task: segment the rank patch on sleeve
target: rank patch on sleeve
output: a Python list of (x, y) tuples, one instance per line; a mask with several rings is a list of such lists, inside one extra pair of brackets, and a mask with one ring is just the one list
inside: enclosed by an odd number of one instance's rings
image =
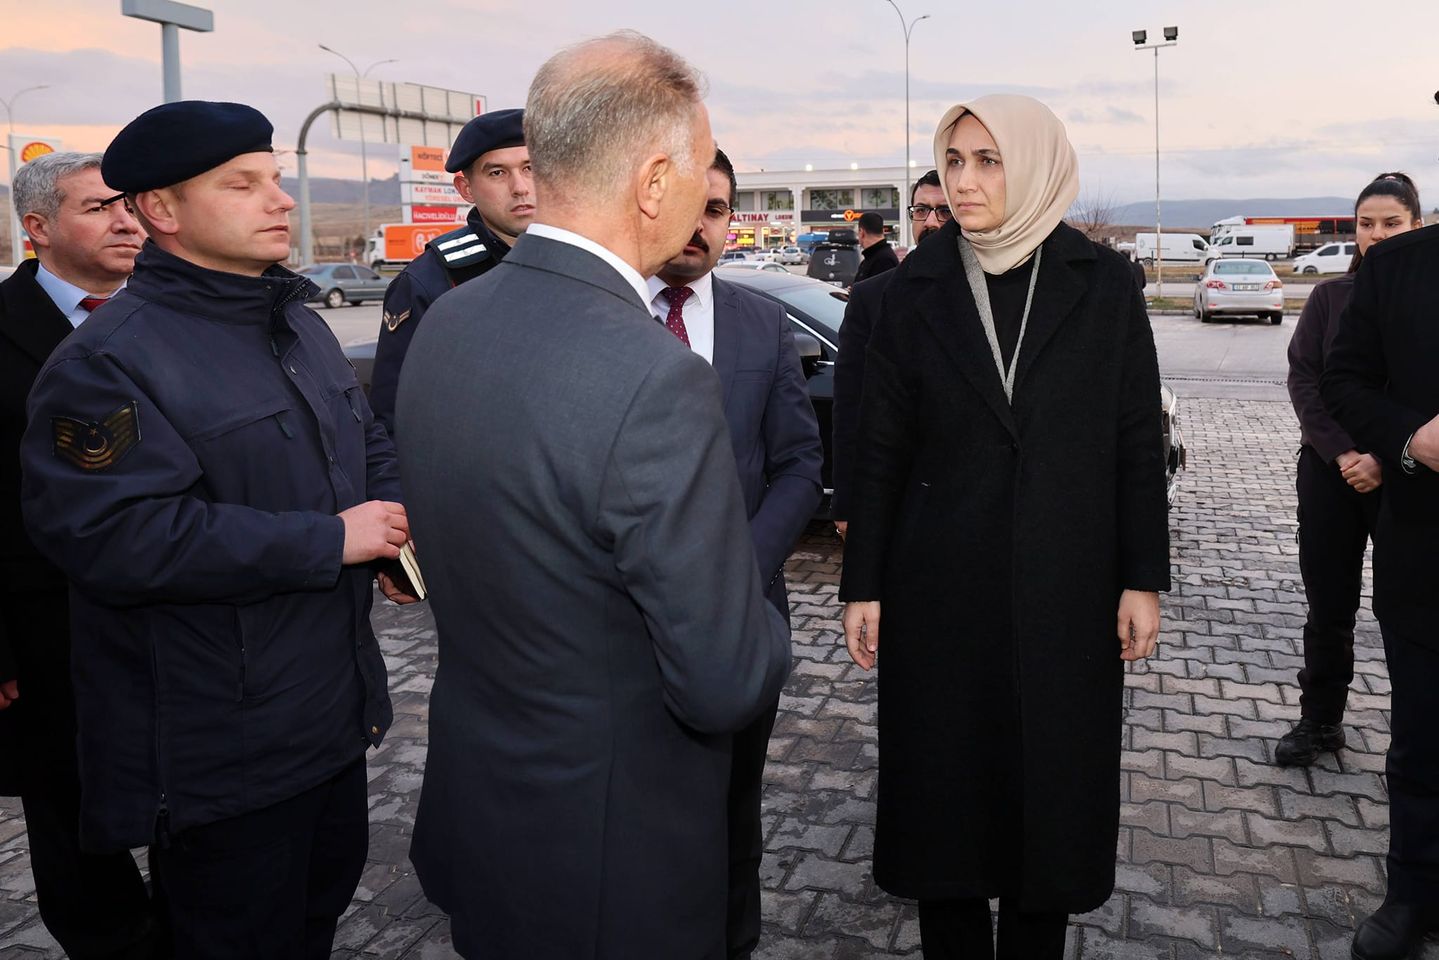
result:
[(132, 401), (121, 406), (98, 423), (69, 417), (52, 417), (53, 453), (64, 458), (83, 470), (101, 470), (112, 466), (140, 441), (137, 403)]
[(389, 332), (393, 333), (411, 314), (411, 309), (407, 309), (399, 313), (392, 313), (388, 311), (383, 311), (383, 321)]

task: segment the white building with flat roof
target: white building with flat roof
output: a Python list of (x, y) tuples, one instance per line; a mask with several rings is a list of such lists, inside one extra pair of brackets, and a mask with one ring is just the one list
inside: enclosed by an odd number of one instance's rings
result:
[[(731, 227), (730, 246), (743, 249), (773, 247), (795, 242), (804, 233), (825, 233), (832, 228), (854, 228), (854, 221), (864, 212), (875, 211), (885, 219), (887, 235), (896, 242), (901, 235), (900, 226), (910, 199), (904, 194), (905, 170), (902, 166), (871, 168), (736, 171), (739, 196)], [(929, 168), (915, 165), (909, 171), (910, 185)]]

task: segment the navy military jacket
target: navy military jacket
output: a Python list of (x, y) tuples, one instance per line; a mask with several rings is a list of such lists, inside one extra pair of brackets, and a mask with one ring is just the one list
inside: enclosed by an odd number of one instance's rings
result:
[(376, 346), (369, 400), (376, 417), (393, 436), (395, 424), (395, 406), (400, 372), (413, 335), (428, 307), (442, 294), (460, 283), (481, 275), (498, 264), (510, 249), (487, 228), (477, 210), (472, 208), (465, 226), (436, 238), (388, 285), (383, 303), (383, 316)]
[(23, 514), (32, 540), (71, 580), (72, 647), (82, 785), (81, 834), (86, 847), (100, 850), (135, 847), (186, 828), (252, 811), (297, 795), (337, 773), (380, 741), (391, 720), (384, 664), (369, 622), (372, 570), (342, 565), (343, 523), (335, 514), (368, 499), (400, 499), (395, 449), (370, 412), (353, 370), (326, 324), (303, 303), (316, 289), (309, 281), (277, 266), (254, 278), (202, 269), (146, 243), (126, 289), (97, 311), (49, 358), (29, 398), (30, 424), (21, 442)]

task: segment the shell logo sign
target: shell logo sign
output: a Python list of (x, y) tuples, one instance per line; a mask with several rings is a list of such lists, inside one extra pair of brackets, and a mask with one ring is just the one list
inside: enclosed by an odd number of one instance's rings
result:
[(32, 141), (19, 149), (18, 156), (20, 164), (27, 163), (41, 156), (54, 152), (54, 147), (50, 144), (43, 141)]

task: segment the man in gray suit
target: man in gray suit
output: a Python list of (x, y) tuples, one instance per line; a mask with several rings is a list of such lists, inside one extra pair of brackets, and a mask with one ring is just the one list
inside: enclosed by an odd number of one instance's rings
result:
[[(782, 566), (821, 499), (822, 444), (805, 377), (785, 311), (778, 303), (712, 275), (724, 246), (738, 190), (733, 165), (719, 149), (707, 174), (707, 203), (688, 244), (649, 281), (651, 312), (680, 340), (713, 365), (723, 390), (724, 406), (759, 567), (771, 603), (788, 621), (789, 609)], [(762, 854), (761, 792), (767, 748), (778, 705), (777, 700), (734, 738), (728, 810), (730, 861), (727, 955), (731, 958), (749, 958), (758, 942), (761, 927), (759, 870)]]
[(719, 382), (707, 365), (650, 318), (645, 280), (682, 248), (701, 210), (713, 145), (696, 71), (671, 51), (635, 33), (620, 33), (565, 50), (541, 67), (530, 88), (525, 122), (540, 215), (500, 266), (438, 298), (415, 337), (399, 384), (398, 417), (407, 501), (439, 631), (440, 661), (431, 701), (429, 750), (411, 854), (427, 896), (451, 915), (455, 948), (467, 957), (710, 959), (724, 954), (727, 855), (726, 804), (732, 736), (774, 703), (789, 669), (788, 627), (764, 594), (722, 410)]

